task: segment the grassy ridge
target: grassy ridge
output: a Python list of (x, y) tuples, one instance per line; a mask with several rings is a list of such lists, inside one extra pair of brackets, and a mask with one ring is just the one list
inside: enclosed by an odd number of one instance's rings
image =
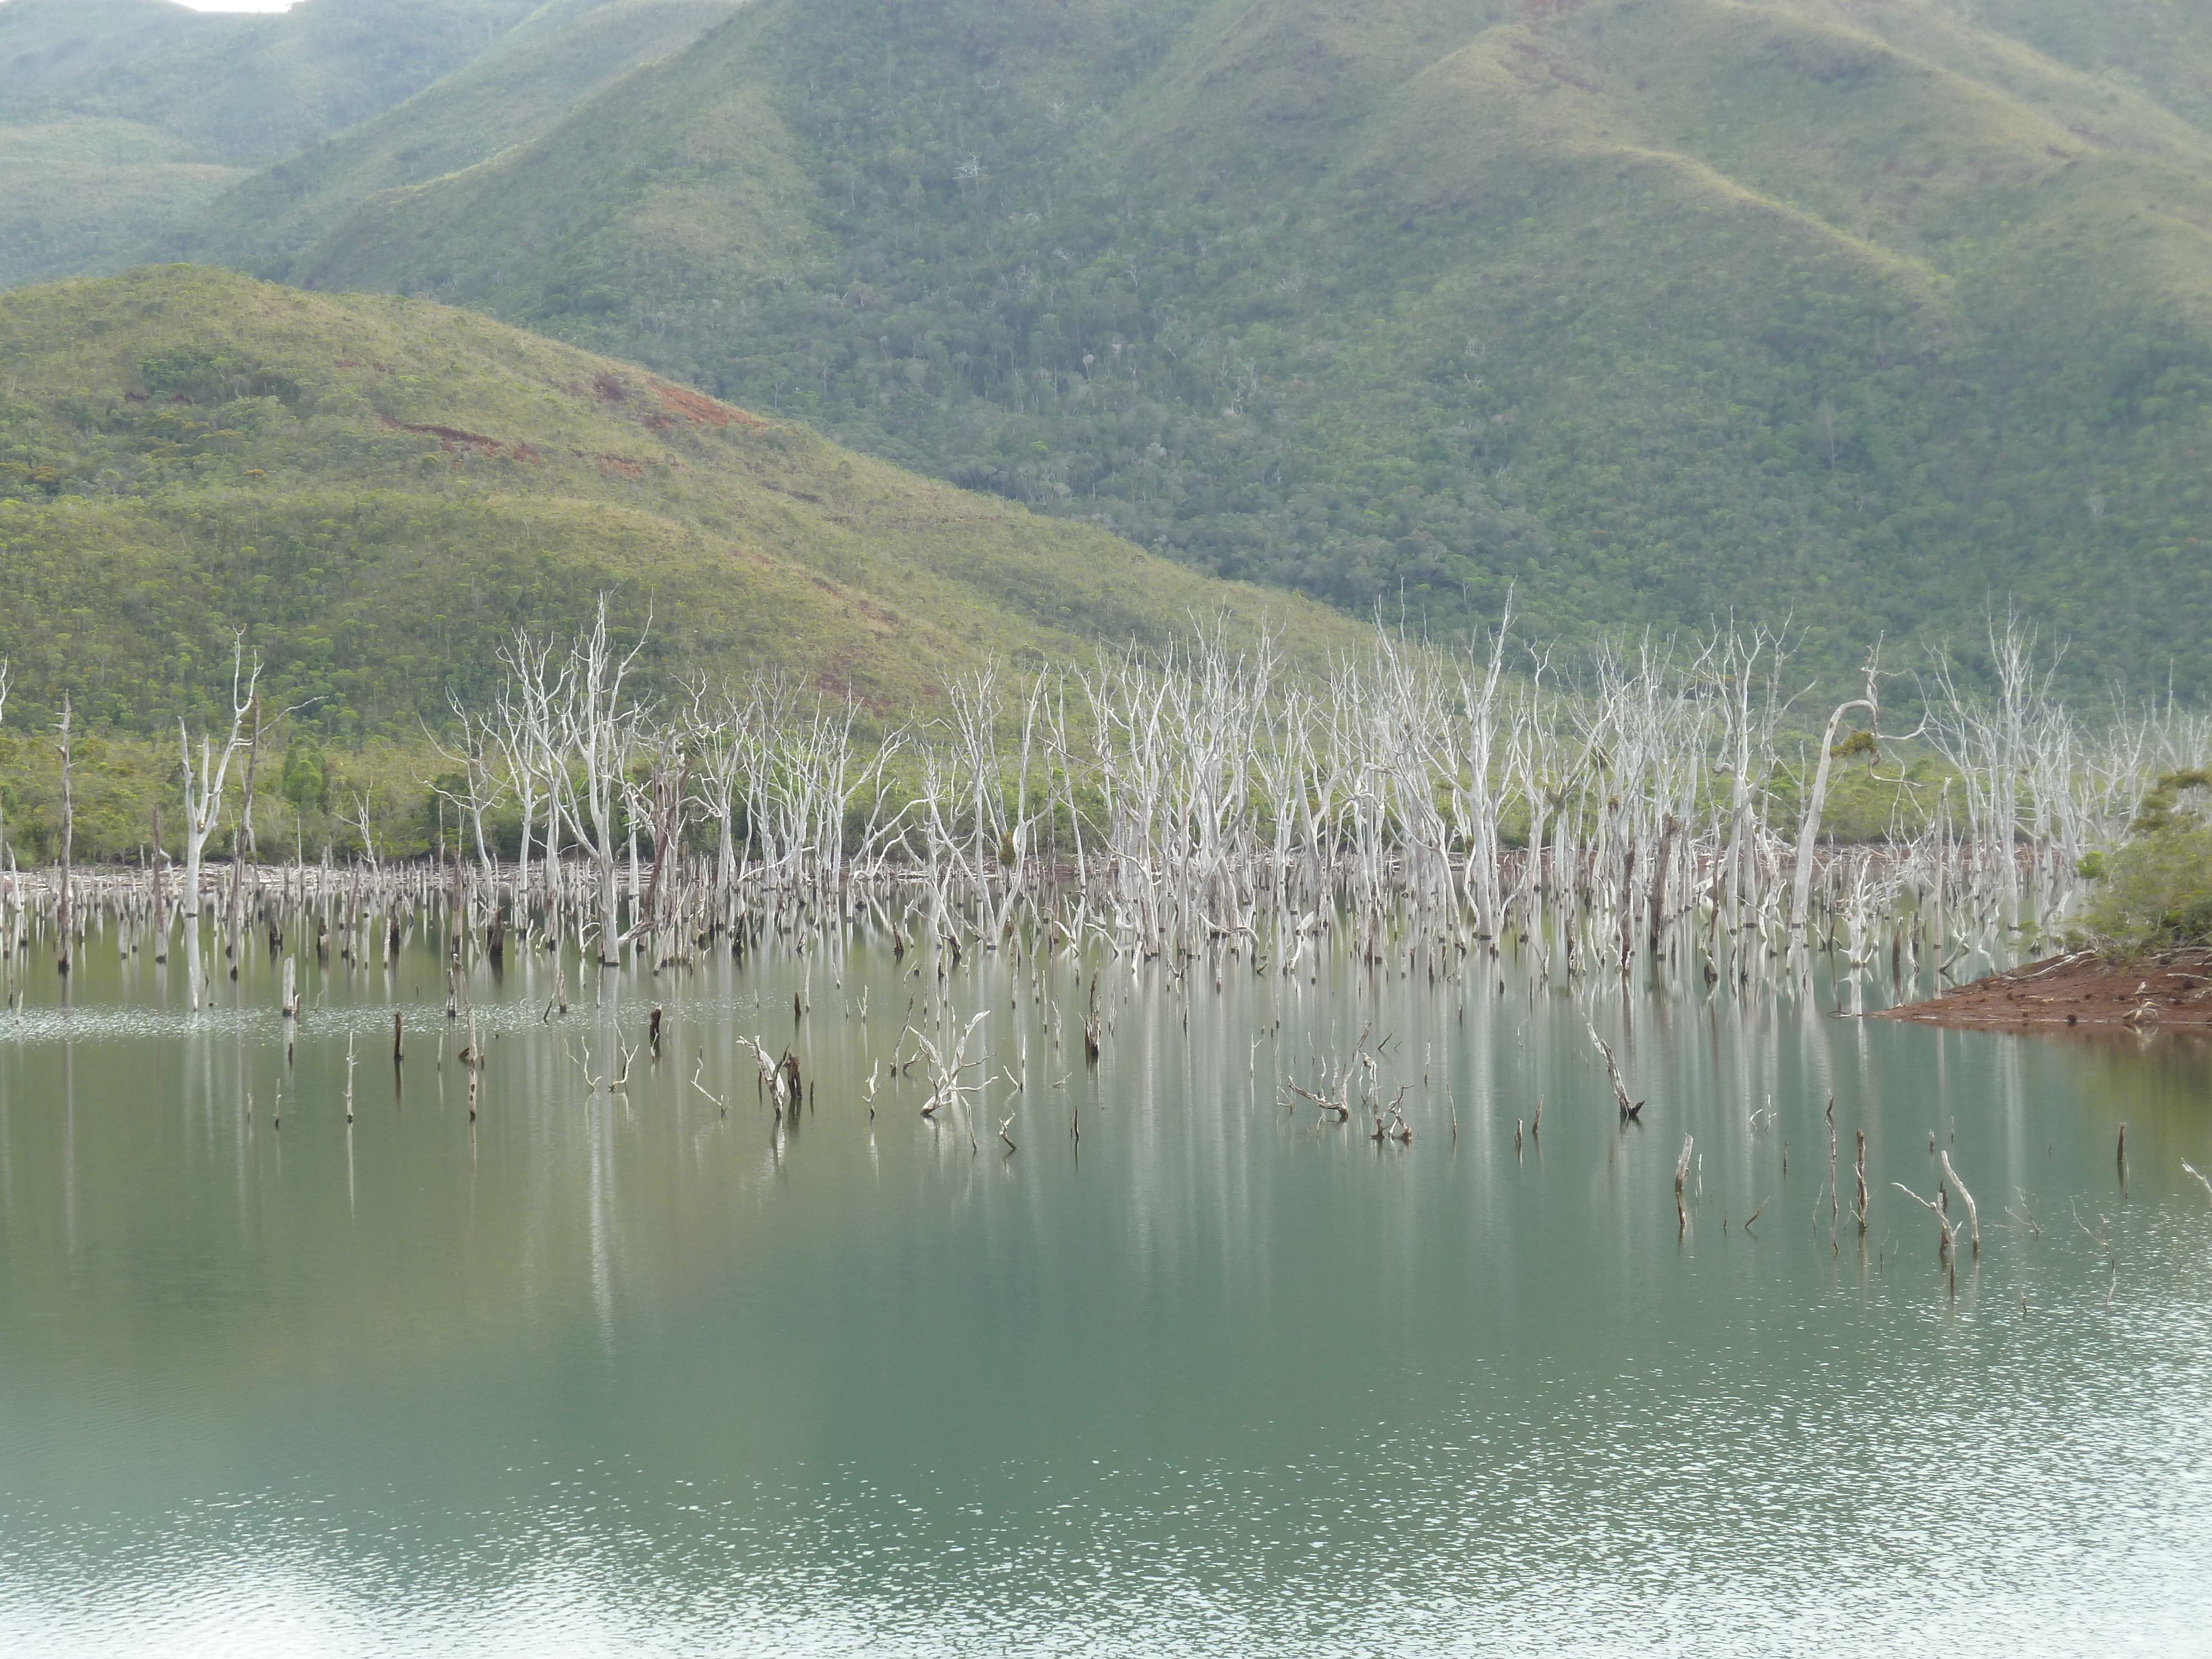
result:
[(2212, 27), (2195, 10), (2136, 0), (2090, 27), (2058, 0), (1977, 9), (1795, 0), (1599, 0), (1576, 7), (1428, 0), (1350, 10), (1289, 0), (1249, 5), (758, 0), (680, 55), (624, 77), (532, 142), (456, 175), (371, 198), (292, 267), (313, 285), (430, 294), (629, 356), (748, 404), (799, 415), (870, 453), (1120, 533), (1211, 572), (1302, 588), (1354, 609), (1401, 601), (1441, 626), (1496, 611), (1510, 584), (1536, 633), (1737, 614), (1805, 625), (1825, 665), (1847, 670), (1868, 635), (1970, 643), (2008, 599), (2069, 637), (2077, 690), (2125, 678), (2212, 684), (2198, 641), (2212, 626), (2202, 478), (2212, 343), (2212, 147), (2185, 91), (2212, 52)]
[(1248, 631), (1272, 617), (1310, 658), (1357, 632), (1316, 607), (1199, 577), (1092, 528), (1059, 523), (841, 451), (808, 430), (716, 404), (650, 374), (443, 307), (386, 299), (333, 300), (190, 267), (0, 293), (0, 649), (20, 677), (9, 725), (43, 728), (67, 687), (88, 731), (155, 734), (204, 715), (224, 690), (236, 630), (266, 661), (270, 704), (309, 706), (301, 720), (331, 743), (413, 739), (452, 696), (480, 698), (496, 680), (495, 647), (516, 628), (572, 628), (605, 590), (626, 628), (652, 621), (647, 670), (665, 684), (680, 673), (776, 668), (892, 710), (929, 703), (947, 674), (992, 653), (1038, 661), (1083, 655), (1091, 641), (1166, 641), (1196, 615), (1225, 614)]

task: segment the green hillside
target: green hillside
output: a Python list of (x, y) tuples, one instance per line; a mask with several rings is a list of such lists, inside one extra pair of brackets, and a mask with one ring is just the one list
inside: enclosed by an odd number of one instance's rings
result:
[(901, 712), (930, 704), (947, 675), (991, 653), (1024, 662), (1087, 657), (1093, 641), (1163, 641), (1217, 614), (1247, 635), (1271, 620), (1309, 660), (1358, 637), (1355, 626), (1316, 606), (1199, 576), (1090, 526), (1060, 523), (839, 450), (804, 426), (759, 418), (624, 364), (591, 356), (462, 311), (390, 298), (331, 299), (201, 269), (171, 267), (0, 293), (0, 647), (19, 677), (7, 723), (36, 732), (70, 689), (83, 730), (160, 734), (225, 692), (234, 629), (264, 658), (270, 706), (308, 705), (303, 720), (333, 741), (416, 737), (453, 693), (479, 699), (498, 681), (495, 649), (514, 630), (572, 628), (607, 591), (626, 629), (652, 620), (646, 669), (663, 685), (695, 669), (740, 677), (765, 667)]
[[(1127, 536), (1206, 571), (1297, 587), (1355, 610), (1401, 599), (1440, 626), (1495, 611), (1510, 583), (1537, 631), (1740, 616), (1808, 627), (1816, 656), (1847, 667), (1868, 637), (1974, 640), (1986, 610), (2012, 602), (2066, 636), (2077, 690), (2116, 679), (2211, 686), (2212, 569), (2203, 554), (2204, 394), (2212, 362), (2212, 145), (2203, 119), (2212, 35), (2205, 9), (2136, 0), (2090, 13), (2070, 0), (2008, 0), (1967, 9), (1927, 0), (1413, 0), (1352, 9), (1304, 1), (757, 0), (689, 49), (607, 86), (537, 138), (453, 175), (374, 196), (287, 268), (313, 287), (430, 295), (637, 360), (734, 400), (806, 419), (854, 447)], [(274, 268), (237, 237), (207, 256)]]
[[(606, 0), (307, 0), (280, 15), (204, 14), (161, 0), (0, 0), (0, 286), (118, 269), (161, 232), (214, 206), (222, 191), (258, 168), (369, 118), (511, 43), (520, 56), (610, 2)], [(580, 91), (682, 41), (647, 22), (638, 42), (602, 40), (604, 74), (538, 85), (548, 120)], [(448, 163), (474, 162), (514, 137), (495, 140)], [(377, 178), (379, 186), (431, 175), (404, 171)]]

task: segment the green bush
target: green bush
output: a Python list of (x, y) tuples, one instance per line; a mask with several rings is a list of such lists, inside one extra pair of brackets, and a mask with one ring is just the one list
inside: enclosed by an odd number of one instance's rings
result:
[(313, 736), (303, 732), (294, 738), (286, 751), (282, 768), (280, 793), (297, 808), (327, 811), (328, 801), (327, 774), (324, 752)]
[(2212, 797), (2212, 773), (2201, 769), (2166, 774), (2146, 798), (2126, 843), (2110, 856), (2084, 860), (2082, 873), (2100, 882), (2100, 890), (2085, 918), (2092, 932), (2110, 946), (2126, 955), (2160, 947), (2212, 942), (2212, 822), (2205, 814), (2206, 797)]

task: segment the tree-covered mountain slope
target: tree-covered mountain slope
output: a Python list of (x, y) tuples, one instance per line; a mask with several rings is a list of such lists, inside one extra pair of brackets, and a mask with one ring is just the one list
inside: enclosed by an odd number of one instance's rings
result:
[[(539, 137), (455, 174), (370, 197), (287, 268), (315, 288), (427, 294), (626, 356), (737, 401), (803, 417), (855, 447), (1123, 534), (1205, 570), (1297, 587), (1354, 609), (1400, 598), (1440, 625), (1498, 609), (1509, 586), (1539, 631), (1736, 616), (1799, 624), (1841, 669), (1870, 635), (1971, 640), (1988, 607), (2012, 603), (2073, 640), (2066, 670), (2081, 684), (2208, 683), (2212, 580), (2203, 546), (2207, 375), (2212, 375), (2212, 142), (2203, 119), (2212, 9), (2130, 0), (2089, 16), (2075, 0), (756, 0), (693, 46), (605, 87)], [(270, 265), (238, 237), (207, 256)]]
[[(488, 54), (525, 57), (611, 0), (306, 0), (282, 15), (203, 14), (163, 0), (0, 0), (0, 286), (117, 270), (162, 231), (214, 206), (223, 190), (295, 151), (340, 130), (368, 119)], [(601, 32), (599, 74), (544, 77), (544, 119), (551, 119), (578, 92), (682, 41), (641, 18), (639, 40)], [(455, 166), (478, 160), (511, 136), (453, 160)], [(378, 178), (382, 185), (431, 175), (403, 171)]]
[(625, 630), (651, 623), (643, 666), (665, 686), (696, 670), (738, 678), (769, 668), (901, 714), (927, 707), (950, 674), (994, 655), (1019, 663), (1086, 658), (1097, 643), (1163, 645), (1215, 618), (1244, 637), (1273, 626), (1289, 651), (1313, 661), (1359, 638), (1357, 626), (1314, 604), (1200, 576), (1091, 526), (1057, 521), (838, 449), (805, 426), (759, 417), (629, 365), (593, 356), (463, 311), (392, 298), (333, 299), (191, 267), (0, 292), (0, 651), (17, 676), (9, 721), (37, 730), (68, 690), (90, 729), (160, 733), (226, 692), (234, 633), (263, 657), (271, 707), (308, 704), (305, 717), (334, 739), (414, 733), (444, 714), (448, 691), (477, 700), (498, 682), (497, 651), (515, 629), (568, 629), (606, 592)]

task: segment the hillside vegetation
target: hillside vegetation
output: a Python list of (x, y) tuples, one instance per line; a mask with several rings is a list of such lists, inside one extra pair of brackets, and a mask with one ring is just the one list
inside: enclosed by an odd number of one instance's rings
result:
[[(165, 228), (210, 207), (225, 188), (319, 139), (368, 118), (510, 43), (521, 57), (610, 2), (604, 0), (307, 0), (276, 15), (198, 12), (164, 0), (0, 0), (0, 286), (118, 270)], [(600, 39), (600, 72), (538, 87), (549, 120), (579, 91), (681, 42), (643, 24), (635, 40)], [(520, 135), (511, 134), (448, 161), (450, 167), (476, 161)], [(398, 172), (377, 182), (404, 183), (430, 173)]]
[(2087, 934), (2109, 951), (2130, 957), (2152, 950), (2212, 945), (2212, 771), (2185, 768), (2159, 777), (2142, 804), (2127, 840), (2109, 855), (2092, 854), (2081, 871), (2100, 884), (2083, 919)]
[(1438, 628), (1497, 612), (1510, 584), (1534, 633), (1737, 615), (1807, 627), (1815, 659), (1848, 669), (1868, 635), (1973, 646), (1987, 608), (2010, 601), (2073, 641), (2064, 671), (2077, 692), (2124, 679), (2206, 690), (2212, 601), (2203, 483), (2212, 359), (2212, 139), (2204, 128), (2212, 11), (2158, 1), (2004, 0), (1970, 9), (1923, 0), (1413, 0), (1351, 9), (1307, 0), (756, 0), (692, 46), (605, 87), (538, 137), (453, 174), (380, 193), (290, 252), (235, 228), (196, 248), (319, 288), (427, 294), (637, 360), (732, 399), (808, 420), (854, 447), (1127, 536), (1204, 570), (1297, 587), (1355, 610), (1401, 603)]
[(1095, 642), (1158, 644), (1218, 616), (1246, 637), (1271, 624), (1309, 661), (1358, 636), (1357, 626), (1315, 605), (1199, 576), (1091, 526), (1059, 522), (840, 450), (801, 424), (761, 418), (623, 363), (589, 356), (467, 313), (407, 300), (315, 296), (216, 271), (172, 267), (0, 293), (0, 648), (18, 677), (7, 725), (39, 732), (70, 690), (82, 733), (161, 737), (225, 704), (234, 635), (265, 663), (264, 699), (327, 742), (416, 741), (453, 694), (479, 707), (501, 677), (495, 653), (514, 631), (573, 629), (606, 591), (626, 635), (651, 624), (643, 669), (665, 691), (694, 671), (738, 678), (769, 669), (904, 717), (931, 707), (948, 675), (993, 655), (1027, 662), (1088, 658)]

